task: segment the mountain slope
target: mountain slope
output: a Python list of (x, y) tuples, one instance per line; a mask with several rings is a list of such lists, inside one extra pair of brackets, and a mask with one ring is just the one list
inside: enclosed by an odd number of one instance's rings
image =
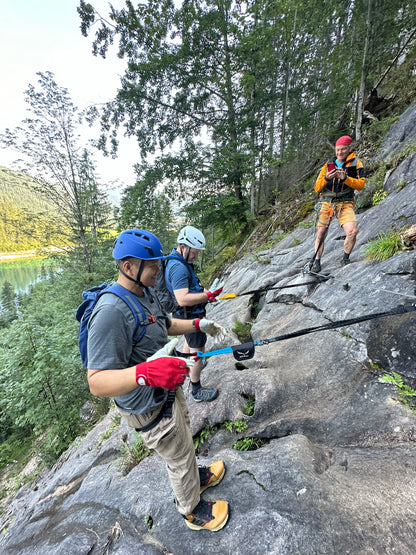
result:
[[(415, 311), (257, 346), (253, 358), (237, 364), (231, 353), (210, 357), (204, 372), (204, 385), (219, 387), (220, 395), (213, 403), (194, 404), (187, 383), (184, 388), (189, 407), (192, 434), (199, 439), (198, 464), (205, 465), (223, 458), (227, 470), (222, 483), (202, 495), (207, 500), (224, 499), (230, 503), (231, 515), (226, 527), (215, 534), (190, 532), (175, 509), (164, 463), (156, 454), (133, 466), (128, 460), (137, 447), (137, 434), (111, 412), (81, 441), (76, 441), (51, 469), (44, 469), (34, 482), (23, 486), (0, 519), (0, 549), (6, 554), (26, 555), (65, 553), (193, 554), (198, 553), (254, 555), (366, 553), (394, 553), (413, 555), (415, 542), (416, 498), (416, 414), (404, 403), (396, 386), (380, 379), (395, 372), (414, 388), (416, 379)], [(415, 305), (416, 250), (406, 250), (380, 263), (365, 259), (365, 243), (391, 228), (416, 224), (416, 155), (410, 155), (390, 174), (385, 184), (386, 199), (358, 215), (359, 233), (349, 266), (339, 267), (344, 233), (336, 221), (330, 227), (323, 259), (324, 268), (331, 270), (332, 280), (301, 285), (312, 278), (301, 274), (314, 249), (314, 231), (300, 226), (273, 247), (243, 257), (223, 271), (224, 292), (242, 293), (259, 287), (298, 284), (295, 288), (271, 291), (259, 300), (252, 294), (211, 304), (207, 316), (233, 330), (237, 321), (252, 323), (252, 337), (258, 341), (314, 326)], [(244, 421), (248, 429), (237, 432), (230, 423)], [(231, 331), (223, 347), (239, 343)], [(246, 412), (247, 398), (253, 400), (254, 411)], [(406, 117), (416, 116), (416, 103)], [(215, 348), (210, 338), (206, 350)], [(243, 449), (234, 448), (238, 439)]]
[(32, 180), (23, 174), (0, 166), (0, 252), (13, 252), (33, 249), (56, 245), (58, 239), (59, 221), (56, 210), (51, 203), (34, 190), (34, 184)]

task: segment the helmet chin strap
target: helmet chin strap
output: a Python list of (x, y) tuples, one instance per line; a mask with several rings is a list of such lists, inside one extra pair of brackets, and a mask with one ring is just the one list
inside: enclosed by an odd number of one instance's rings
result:
[(141, 275), (143, 270), (145, 261), (141, 259), (141, 261), (137, 275), (135, 279), (126, 274), (120, 267), (119, 271), (128, 279), (132, 281), (141, 287), (146, 288), (146, 287), (140, 280)]

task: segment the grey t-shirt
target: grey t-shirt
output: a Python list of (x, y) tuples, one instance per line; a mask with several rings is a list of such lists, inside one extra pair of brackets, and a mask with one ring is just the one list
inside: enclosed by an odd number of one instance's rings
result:
[[(168, 342), (167, 328), (171, 326), (171, 320), (160, 304), (155, 294), (145, 289), (142, 296), (131, 294), (142, 305), (147, 318), (153, 314), (156, 321), (147, 325), (145, 333), (138, 343), (133, 346), (133, 336), (135, 328), (135, 319), (131, 310), (124, 301), (112, 293), (103, 294), (98, 301), (88, 324), (88, 369), (123, 369), (134, 365), (143, 362)], [(128, 393), (114, 398), (117, 405), (125, 411), (138, 414), (143, 414), (155, 409), (163, 403), (167, 396), (167, 391), (160, 388), (140, 386)]]

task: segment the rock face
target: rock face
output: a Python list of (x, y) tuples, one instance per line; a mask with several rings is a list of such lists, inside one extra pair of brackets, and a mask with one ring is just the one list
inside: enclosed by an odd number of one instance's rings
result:
[[(227, 499), (232, 513), (226, 528), (216, 533), (190, 531), (177, 513), (163, 461), (155, 454), (128, 470), (124, 456), (138, 436), (122, 422), (115, 426), (113, 410), (81, 441), (76, 442), (51, 469), (44, 470), (34, 483), (24, 485), (1, 518), (0, 551), (5, 554), (34, 555), (118, 553), (128, 555), (169, 553), (178, 554), (346, 554), (415, 553), (416, 532), (416, 415), (401, 402), (396, 386), (379, 380), (384, 373), (398, 372), (408, 384), (416, 388), (416, 311), (257, 346), (253, 358), (239, 363), (229, 354), (210, 357), (203, 374), (203, 385), (219, 387), (221, 395), (212, 403), (194, 404), (186, 383), (193, 435), (205, 430), (205, 441), (199, 445), (198, 463), (204, 465), (221, 458), (228, 469), (220, 485), (203, 493), (205, 499)], [(412, 173), (404, 187), (387, 186), (391, 194), (378, 205), (358, 215), (359, 236), (348, 266), (340, 268), (344, 234), (336, 221), (331, 225), (322, 261), (323, 269), (334, 277), (322, 283), (301, 273), (313, 251), (313, 229), (297, 229), (273, 248), (243, 257), (223, 273), (224, 292), (240, 293), (267, 286), (298, 285), (294, 287), (271, 290), (264, 296), (244, 295), (210, 305), (209, 317), (232, 329), (237, 321), (253, 321), (251, 332), (256, 341), (344, 319), (392, 310), (416, 303), (416, 251), (403, 252), (381, 263), (366, 261), (363, 245), (382, 231), (416, 223), (416, 183)], [(243, 451), (232, 448), (238, 438), (257, 444), (259, 449)], [(244, 420), (248, 428), (243, 432), (230, 431), (224, 422)], [(251, 417), (244, 414), (249, 398), (255, 403)], [(240, 342), (231, 332), (225, 346)]]
[(407, 109), (398, 120), (390, 129), (386, 135), (380, 147), (379, 153), (377, 158), (383, 159), (397, 153), (402, 152), (406, 145), (416, 140), (416, 100)]

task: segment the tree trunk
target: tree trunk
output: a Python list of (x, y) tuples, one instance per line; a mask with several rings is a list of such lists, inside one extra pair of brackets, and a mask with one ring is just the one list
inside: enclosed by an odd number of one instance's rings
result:
[(355, 135), (355, 139), (359, 141), (361, 137), (361, 133), (363, 112), (365, 89), (365, 83), (367, 75), (367, 60), (369, 47), (371, 26), (372, 6), (373, 0), (368, 0), (368, 6), (366, 22), (366, 35), (364, 47), (362, 65), (360, 85), (358, 93), (356, 117)]

